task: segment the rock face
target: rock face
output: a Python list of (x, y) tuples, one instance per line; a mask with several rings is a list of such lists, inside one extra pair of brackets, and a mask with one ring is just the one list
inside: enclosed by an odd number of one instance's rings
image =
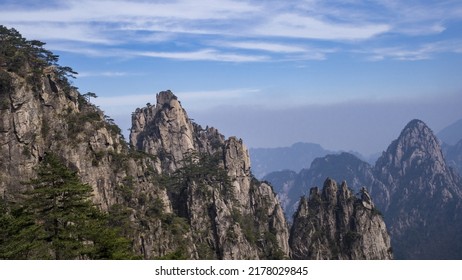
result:
[[(382, 182), (376, 179), (371, 166), (350, 153), (344, 153), (328, 155), (321, 158), (316, 158), (312, 163), (310, 168), (301, 170), (298, 174), (290, 171), (274, 172), (267, 175), (263, 179), (270, 182), (274, 187), (284, 207), (286, 215), (290, 218), (297, 209), (300, 196), (306, 195), (308, 190), (314, 186), (323, 186), (325, 178), (329, 177), (335, 180), (348, 182), (351, 187), (355, 192), (359, 191), (362, 187), (366, 187), (374, 198), (386, 195), (384, 191), (385, 187)], [(377, 208), (381, 210), (381, 204)], [(287, 174), (291, 176), (283, 176)]]
[[(153, 167), (154, 163), (153, 158), (130, 149), (120, 134), (120, 129), (99, 109), (90, 103), (64, 80), (58, 74), (54, 67), (35, 69), (34, 74), (25, 74), (18, 71), (10, 71), (0, 68), (0, 96), (2, 103), (0, 114), (0, 192), (3, 199), (14, 201), (19, 193), (27, 187), (22, 183), (34, 177), (35, 167), (41, 160), (45, 153), (55, 153), (70, 168), (78, 173), (82, 181), (93, 187), (93, 200), (105, 211), (118, 218), (120, 222), (127, 224), (125, 233), (133, 242), (134, 251), (146, 258), (161, 256), (176, 250), (178, 246), (176, 240), (180, 234), (173, 234), (174, 229), (166, 222), (166, 218), (173, 215), (169, 198), (165, 189), (159, 185), (159, 177)], [(180, 237), (188, 240), (187, 233)], [(23, 68), (32, 67), (26, 63)]]
[(204, 129), (190, 120), (177, 97), (170, 91), (165, 91), (157, 94), (157, 101), (156, 105), (149, 105), (141, 109), (137, 109), (132, 115), (132, 126), (130, 136), (130, 143), (138, 150), (144, 151), (145, 153), (157, 156), (156, 166), (157, 172), (171, 172), (180, 167), (185, 155), (193, 151), (201, 153), (215, 154), (224, 144), (224, 138), (215, 128), (208, 128)]
[[(21, 182), (33, 177), (34, 169), (45, 153), (54, 152), (70, 167), (78, 172), (82, 181), (94, 187), (93, 200), (104, 210), (116, 215), (121, 215), (130, 225), (126, 233), (133, 241), (134, 250), (145, 258), (162, 257), (240, 259), (279, 258), (289, 257), (288, 230), (283, 212), (270, 186), (251, 178), (248, 152), (241, 140), (232, 137), (227, 140), (213, 128), (204, 129), (190, 121), (176, 97), (170, 92), (163, 92), (157, 95), (157, 104), (137, 111), (133, 116), (134, 123), (131, 136), (134, 146), (141, 150), (130, 149), (122, 138), (119, 128), (100, 110), (91, 104), (65, 81), (60, 81), (52, 68), (46, 68), (32, 85), (27, 78), (12, 72), (1, 70), (1, 94), (2, 101), (0, 131), (1, 154), (0, 165), (0, 190), (3, 198), (13, 200), (18, 191), (25, 188)], [(208, 172), (203, 178), (183, 172), (201, 165)], [(177, 190), (169, 189), (165, 179), (172, 181), (182, 175), (191, 180), (176, 184)], [(196, 158), (189, 162), (192, 156), (207, 154), (211, 158), (200, 162)], [(222, 175), (219, 170), (227, 170)]]
[(391, 259), (392, 255), (389, 236), (383, 219), (372, 202), (366, 189), (362, 189), (360, 198), (356, 197), (343, 181), (339, 188), (334, 180), (326, 179), (322, 191), (316, 187), (311, 189), (309, 197), (302, 197), (297, 211), (294, 216), (293, 225), (291, 231), (290, 245), (293, 259)]
[(388, 200), (376, 200), (376, 203), (381, 205), (391, 232), (396, 258), (413, 259), (441, 259), (462, 258), (461, 234), (462, 230), (459, 214), (461, 210), (461, 186), (459, 177), (447, 166), (438, 141), (431, 130), (422, 121), (413, 120), (403, 130), (397, 140), (393, 142), (378, 160), (375, 167), (376, 177), (385, 184)]
[(303, 190), (296, 185), (296, 181), (298, 177), (298, 173), (294, 171), (288, 170), (281, 171), (272, 172), (265, 176), (262, 180), (269, 182), (273, 186), (274, 190), (277, 194), (277, 197), (280, 202), (285, 214), (286, 214), (286, 218), (290, 221), (292, 220), (293, 213), (297, 210), (298, 206), (299, 199), (303, 194)]
[[(197, 249), (199, 258), (244, 259), (273, 258), (289, 257), (288, 230), (282, 209), (271, 187), (254, 179), (250, 172), (250, 161), (248, 151), (241, 140), (234, 137), (226, 139), (213, 128), (204, 129), (190, 120), (177, 98), (170, 90), (158, 93), (156, 105), (136, 110), (132, 117), (133, 123), (130, 138), (132, 146), (156, 157), (155, 167), (158, 172), (174, 176), (178, 174), (189, 179), (168, 190), (174, 212), (189, 222), (192, 231), (193, 243), (202, 248)], [(212, 174), (206, 174), (215, 168), (223, 169), (226, 173), (219, 178)], [(204, 178), (192, 173), (191, 166), (205, 168), (200, 171)], [(206, 165), (212, 159), (216, 162), (212, 165)], [(177, 187), (181, 188), (181, 193), (177, 193)]]

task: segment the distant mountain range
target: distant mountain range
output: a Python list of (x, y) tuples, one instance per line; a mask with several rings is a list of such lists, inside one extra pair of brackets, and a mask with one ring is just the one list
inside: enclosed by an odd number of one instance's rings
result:
[[(298, 173), (291, 171), (274, 172), (263, 177), (273, 185), (289, 218), (296, 212), (299, 197), (309, 193), (312, 187), (322, 185), (323, 180), (329, 177), (339, 181), (346, 180), (354, 192), (360, 192), (362, 187), (366, 188), (375, 202), (376, 206), (383, 214), (391, 235), (393, 248), (395, 257), (401, 259), (462, 259), (462, 222), (459, 217), (462, 205), (462, 182), (459, 175), (446, 162), (439, 141), (428, 126), (420, 120), (413, 120), (403, 130), (398, 138), (386, 150), (373, 166), (348, 153), (329, 155), (314, 160), (309, 169), (302, 170)], [(460, 141), (459, 145), (451, 146), (446, 157), (460, 163), (462, 146)]]
[(324, 149), (321, 145), (312, 143), (304, 143), (298, 142), (289, 147), (269, 148), (253, 148), (249, 149), (252, 165), (252, 173), (258, 178), (262, 178), (267, 174), (274, 171), (281, 171), (286, 169), (298, 172), (302, 169), (309, 167), (311, 163), (315, 158), (324, 156), (334, 152)]
[[(266, 175), (272, 172), (288, 170), (297, 172), (309, 168), (314, 159), (331, 154), (337, 154), (344, 153), (344, 151), (333, 151), (325, 149), (319, 144), (298, 142), (288, 147), (266, 148), (253, 148), (249, 149), (252, 165), (252, 173), (256, 178), (261, 179)], [(369, 163), (373, 163), (380, 157), (381, 153), (377, 153), (366, 156), (354, 151), (347, 152), (354, 155), (360, 159)]]
[(439, 132), (437, 133), (437, 137), (444, 143), (448, 144), (449, 145), (453, 145), (457, 144), (461, 139), (462, 141), (462, 119), (461, 119), (444, 128)]
[(438, 138), (442, 141), (442, 146), (443, 152), (448, 164), (456, 170), (460, 174), (462, 174), (462, 119), (461, 119), (443, 129), (437, 134)]
[(447, 160), (448, 165), (455, 169), (459, 174), (462, 174), (462, 140), (461, 140), (453, 146), (449, 145), (443, 144), (442, 149), (443, 147), (443, 152), (446, 160)]

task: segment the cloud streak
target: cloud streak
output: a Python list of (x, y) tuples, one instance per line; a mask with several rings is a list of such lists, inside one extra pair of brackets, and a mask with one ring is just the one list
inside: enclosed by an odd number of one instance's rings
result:
[(361, 40), (368, 39), (391, 30), (387, 24), (362, 24), (360, 25), (332, 23), (327, 21), (323, 21), (315, 18), (303, 16), (295, 14), (281, 14), (272, 19), (267, 23), (257, 27), (254, 29), (254, 33), (258, 35), (268, 36), (287, 37), (310, 39), (329, 40), (339, 41), (344, 40)]
[[(188, 0), (166, 1), (148, 1), (108, 0), (97, 1), (83, 0), (69, 0), (35, 5), (31, 9), (27, 3), (0, 4), (0, 16), (3, 24), (19, 29), (26, 37), (44, 40), (56, 46), (68, 46), (57, 50), (94, 56), (111, 56), (118, 52), (120, 56), (145, 57), (178, 60), (198, 60), (246, 63), (288, 60), (315, 60), (326, 59), (333, 50), (347, 52), (369, 48), (376, 60), (389, 58), (394, 59), (425, 59), (425, 50), (423, 55), (402, 52), (392, 45), (398, 36), (427, 36), (440, 34), (446, 31), (446, 21), (462, 21), (462, 5), (453, 1), (435, 1), (424, 5), (417, 1), (393, 1), (377, 0), (366, 5), (361, 1), (336, 1), (305, 0), (293, 3), (289, 1), (223, 0), (218, 2), (212, 0), (194, 1)], [(134, 41), (145, 45), (143, 50), (131, 48)], [(370, 45), (377, 40), (380, 46)], [(384, 51), (383, 55), (375, 53), (380, 50)], [(392, 39), (384, 40), (385, 35)], [(212, 41), (222, 43), (213, 45)], [(454, 50), (446, 49), (448, 53)]]
[(128, 53), (134, 56), (139, 56), (159, 58), (179, 60), (188, 60), (195, 61), (193, 60), (210, 61), (238, 62), (258, 62), (267, 61), (268, 57), (260, 55), (247, 55), (231, 53), (227, 53), (219, 51), (212, 49), (202, 49), (202, 50), (187, 52), (156, 52), (152, 51), (144, 52), (136, 52)]
[(412, 47), (407, 46), (399, 46), (384, 48), (380, 48), (365, 50), (364, 53), (368, 53), (370, 60), (374, 61), (378, 61), (386, 59), (403, 60), (411, 61), (424, 60), (432, 59), (435, 56), (442, 53), (462, 53), (462, 40), (444, 40), (446, 41), (441, 41), (423, 44)]

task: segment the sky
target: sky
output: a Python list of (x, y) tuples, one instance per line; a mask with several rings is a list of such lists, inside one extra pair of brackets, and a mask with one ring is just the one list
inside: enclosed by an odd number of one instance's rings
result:
[(289, 146), (296, 142), (313, 142), (331, 150), (356, 151), (366, 155), (384, 151), (411, 119), (418, 118), (424, 121), (436, 132), (462, 118), (462, 2), (441, 0), (416, 1), (382, 0), (359, 1), (355, 0), (305, 0), (291, 1), (269, 0), (188, 0), (154, 1), (104, 0), (32, 1), (0, 0), (0, 24), (16, 29), (29, 39), (36, 39), (47, 43), (46, 47), (60, 56), (60, 64), (71, 67), (79, 73), (73, 83), (82, 93), (93, 92), (99, 96), (92, 101), (119, 123), (126, 136), (131, 125), (131, 113), (148, 103), (155, 103), (155, 93), (169, 89), (176, 94), (191, 118), (203, 126), (214, 126), (227, 136), (239, 136), (249, 148)]

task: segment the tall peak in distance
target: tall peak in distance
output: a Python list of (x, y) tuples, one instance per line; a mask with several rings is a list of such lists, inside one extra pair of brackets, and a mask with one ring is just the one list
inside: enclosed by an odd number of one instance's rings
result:
[[(398, 148), (419, 149), (424, 149), (431, 153), (435, 149), (439, 148), (439, 142), (432, 130), (422, 121), (417, 119), (414, 119), (408, 123), (402, 131), (398, 139)], [(433, 148), (428, 150), (424, 148)], [(425, 147), (421, 145), (427, 146)]]
[(431, 259), (460, 258), (461, 242), (455, 242), (457, 234), (462, 228), (457, 216), (459, 212), (462, 195), (460, 180), (448, 166), (444, 158), (441, 147), (437, 138), (426, 124), (419, 120), (413, 120), (408, 123), (399, 136), (388, 148), (378, 160), (375, 167), (375, 174), (387, 187), (383, 196), (388, 201), (378, 201), (378, 205), (385, 211), (385, 219), (390, 228), (395, 256), (400, 259)]
[[(376, 170), (384, 176), (388, 173), (403, 176), (422, 164), (431, 165), (431, 169), (426, 171), (433, 172), (449, 172), (444, 159), (441, 147), (437, 138), (429, 127), (422, 120), (413, 120), (405, 126), (398, 138), (389, 146), (387, 150), (378, 160), (376, 166), (380, 170)], [(418, 169), (422, 171), (423, 169)]]

